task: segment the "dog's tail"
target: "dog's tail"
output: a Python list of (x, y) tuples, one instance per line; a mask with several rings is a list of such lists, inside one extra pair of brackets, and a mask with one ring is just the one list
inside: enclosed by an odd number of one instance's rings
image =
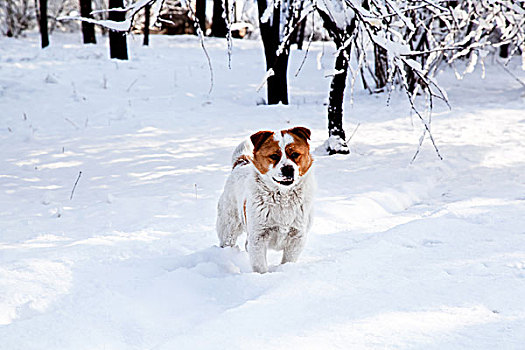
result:
[(232, 170), (239, 166), (243, 166), (249, 164), (250, 160), (253, 155), (253, 145), (250, 139), (246, 139), (237, 146), (232, 155)]

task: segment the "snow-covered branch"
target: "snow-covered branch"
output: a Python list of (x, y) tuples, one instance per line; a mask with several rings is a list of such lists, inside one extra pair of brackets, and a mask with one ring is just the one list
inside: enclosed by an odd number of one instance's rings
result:
[(140, 0), (135, 2), (124, 8), (112, 8), (105, 10), (100, 10), (91, 12), (93, 13), (106, 12), (110, 12), (114, 11), (119, 12), (126, 12), (126, 17), (124, 21), (102, 20), (97, 20), (92, 18), (88, 18), (79, 16), (64, 16), (57, 18), (57, 20), (64, 21), (70, 20), (74, 20), (86, 22), (95, 24), (109, 29), (114, 31), (127, 32), (132, 28), (134, 16), (143, 8), (148, 5), (152, 4), (159, 0)]

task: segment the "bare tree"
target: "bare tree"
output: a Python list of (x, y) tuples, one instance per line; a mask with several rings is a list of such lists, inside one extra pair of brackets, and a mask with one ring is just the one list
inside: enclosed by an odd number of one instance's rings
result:
[[(82, 26), (83, 42), (85, 44), (91, 44), (89, 43), (96, 44), (95, 28), (93, 23), (86, 22), (82, 22), (81, 25)], [(91, 15), (92, 9), (92, 0), (80, 0), (80, 16), (87, 18), (93, 18), (92, 13)]]
[(150, 15), (151, 5), (147, 4), (144, 8), (144, 18), (145, 16), (144, 22), (143, 33), (144, 37), (143, 39), (143, 43), (144, 47), (149, 45), (149, 40), (150, 28), (149, 30), (150, 24)]
[(271, 2), (267, 0), (258, 0), (259, 22), (261, 36), (263, 43), (266, 63), (267, 75), (267, 90), (268, 104), (288, 104), (287, 74), (289, 53), (291, 40), (290, 40), (297, 24), (302, 20), (301, 16), (302, 0), (286, 0)]
[[(127, 60), (128, 58), (127, 46), (126, 37), (126, 32), (118, 31), (114, 30), (110, 30), (109, 35), (110, 57), (116, 59)], [(124, 4), (123, 0), (109, 0), (109, 4), (108, 6), (109, 10), (108, 20), (116, 22), (124, 22), (126, 18), (126, 12), (117, 10), (118, 9), (124, 9)]]
[(48, 46), (49, 46), (48, 20), (47, 9), (47, 0), (39, 0), (39, 25), (41, 37), (41, 47), (44, 48)]
[(374, 43), (374, 74), (376, 85), (377, 91), (382, 91), (387, 86), (388, 78), (388, 59), (387, 50), (380, 46)]
[(196, 0), (195, 11), (195, 16), (202, 32), (204, 35), (206, 32), (206, 0)]
[(81, 16), (63, 16), (56, 19), (62, 21), (76, 20), (96, 24), (104, 28), (109, 29), (109, 39), (110, 57), (118, 59), (127, 60), (128, 58), (128, 53), (126, 40), (127, 34), (131, 29), (133, 25), (134, 16), (144, 7), (153, 4), (156, 0), (139, 0), (124, 8), (124, 0), (108, 0), (108, 10), (93, 11), (99, 13), (108, 13), (108, 20), (90, 18)]
[(348, 154), (349, 150), (345, 141), (346, 137), (343, 127), (343, 109), (344, 95), (350, 58), (351, 48), (350, 40), (355, 30), (355, 17), (347, 20), (344, 25), (340, 28), (331, 13), (319, 7), (318, 12), (323, 21), (325, 27), (336, 45), (337, 53), (329, 94), (328, 115), (328, 129), (331, 142), (327, 144), (327, 153), (332, 154), (339, 153), (344, 154)]
[(226, 10), (228, 7), (228, 0), (213, 0), (213, 12), (212, 19), (211, 32), (212, 36), (219, 37), (226, 37), (228, 31), (227, 27), (226, 18)]

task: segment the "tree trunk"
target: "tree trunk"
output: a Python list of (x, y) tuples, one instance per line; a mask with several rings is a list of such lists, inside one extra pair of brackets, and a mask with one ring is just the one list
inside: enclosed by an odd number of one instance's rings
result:
[(204, 36), (206, 33), (206, 0), (196, 0), (196, 12), (195, 10), (197, 20), (201, 30)]
[(343, 127), (343, 114), (344, 94), (351, 50), (350, 44), (344, 50), (340, 50), (346, 42), (351, 36), (356, 26), (355, 19), (344, 29), (338, 27), (330, 15), (318, 9), (318, 13), (323, 21), (323, 25), (327, 30), (334, 41), (338, 52), (334, 68), (336, 73), (332, 79), (329, 96), (328, 117), (328, 125), (329, 139), (326, 145), (326, 149), (329, 154), (348, 154), (349, 150), (346, 141), (346, 136)]
[(258, 0), (259, 21), (261, 34), (265, 53), (266, 63), (266, 70), (273, 69), (274, 75), (268, 78), (267, 83), (267, 88), (268, 104), (277, 104), (280, 102), (288, 105), (287, 80), (288, 52), (288, 47), (278, 56), (276, 52), (280, 44), (280, 15), (281, 7), (279, 6), (273, 10), (273, 18), (264, 23), (261, 22), (261, 17), (266, 10), (267, 4), (266, 0)]
[[(346, 140), (346, 136), (343, 127), (343, 115), (344, 93), (346, 86), (346, 82), (349, 63), (350, 51), (351, 49), (349, 45), (346, 49), (339, 51), (335, 64), (335, 74), (332, 79), (329, 95), (328, 118), (328, 125), (329, 139), (325, 144), (326, 150), (329, 155), (338, 154), (349, 154), (350, 152)], [(336, 45), (339, 50), (343, 44), (342, 42)]]
[(41, 47), (44, 48), (48, 46), (49, 46), (48, 22), (47, 9), (47, 0), (39, 0), (40, 14), (39, 19), (39, 23), (41, 38)]
[(504, 58), (508, 58), (509, 54), (509, 52), (510, 44), (504, 44), (500, 46), (499, 53), (499, 57)]
[(343, 127), (343, 113), (344, 91), (345, 91), (347, 74), (349, 63), (350, 47), (347, 47), (345, 50), (341, 50), (337, 56), (335, 66), (336, 73), (333, 77), (330, 87), (328, 114), (328, 122), (329, 136), (337, 136), (344, 140), (346, 139), (345, 133)]
[(143, 32), (144, 37), (143, 40), (143, 44), (144, 46), (148, 46), (149, 44), (149, 37), (150, 29), (149, 31), (150, 23), (150, 13), (151, 5), (146, 5), (144, 9), (145, 13), (145, 18)]
[[(381, 91), (385, 88), (388, 82), (388, 57), (387, 50), (380, 46), (374, 43), (373, 45), (374, 49), (374, 73), (376, 85), (376, 90)], [(363, 8), (367, 10), (370, 10), (369, 0), (364, 0), (362, 4)], [(366, 84), (364, 80), (364, 75), (362, 74), (363, 81), (364, 85)]]
[[(300, 24), (299, 29), (298, 27), (299, 34), (297, 40), (297, 48), (298, 50), (302, 50), (304, 41), (306, 24), (306, 17)], [(313, 27), (312, 30), (314, 30)]]
[(267, 70), (272, 68), (275, 74), (267, 79), (267, 90), (268, 104), (271, 105), (281, 103), (285, 105), (289, 104), (287, 90), (287, 80), (288, 54), (283, 53), (277, 57), (275, 54), (275, 48), (273, 56), (269, 53), (266, 54), (266, 62)]
[[(124, 60), (128, 59), (126, 36), (126, 32), (121, 32), (110, 30), (109, 33), (110, 58), (114, 58)], [(108, 19), (121, 22), (125, 20), (125, 12), (117, 11), (109, 11)], [(109, 0), (109, 5), (108, 9), (117, 8), (124, 8), (123, 0)]]
[[(225, 17), (225, 13), (223, 7), (223, 0), (213, 0), (213, 13), (211, 29), (211, 35), (217, 37), (226, 37), (227, 33), (227, 27)], [(224, 0), (224, 5), (227, 10), (228, 7), (228, 1)]]
[[(294, 28), (290, 38), (290, 45), (293, 44), (297, 44), (297, 49), (302, 51), (302, 47), (304, 39), (304, 34), (306, 18), (304, 18), (301, 22), (297, 22), (297, 24)], [(301, 1), (300, 6), (297, 11), (296, 15), (295, 15), (298, 20), (299, 18), (300, 20), (303, 9), (304, 3), (305, 2)]]
[[(421, 80), (417, 73), (408, 65), (406, 67), (407, 75), (408, 91), (412, 94), (415, 92), (418, 85), (424, 89), (428, 88), (424, 84), (423, 80)], [(424, 51), (430, 48), (426, 32), (421, 34), (418, 41), (413, 47), (411, 44), (411, 48), (415, 51)], [(422, 67), (424, 67), (428, 54), (425, 54), (417, 56), (407, 56), (407, 58), (415, 60), (419, 62)]]
[[(82, 20), (81, 27), (82, 27), (83, 41), (84, 44), (96, 44), (95, 28), (93, 23), (89, 23)], [(91, 0), (80, 0), (80, 16), (87, 18), (94, 18), (91, 14), (92, 10), (92, 4)]]
[(387, 86), (388, 76), (388, 62), (387, 51), (382, 47), (374, 43), (375, 64), (375, 68), (374, 72), (376, 79), (376, 89), (382, 89)]

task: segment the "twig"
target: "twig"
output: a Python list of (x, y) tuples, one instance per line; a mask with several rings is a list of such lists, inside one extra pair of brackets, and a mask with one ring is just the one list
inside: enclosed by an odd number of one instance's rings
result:
[(83, 172), (79, 171), (79, 174), (74, 185), (70, 196), (70, 200), (72, 200), (74, 193), (75, 190), (82, 173)]
[(227, 42), (228, 63), (228, 67), (231, 71), (232, 52), (233, 48), (233, 44), (231, 28), (231, 17), (233, 17), (233, 13), (235, 4), (235, 0), (231, 2), (230, 8), (227, 8), (227, 1), (223, 0), (221, 1), (225, 17), (225, 21), (227, 28), (226, 38)]
[(304, 20), (312, 13), (317, 9), (314, 5), (306, 14), (299, 18), (294, 17), (290, 20), (289, 25), (286, 26), (284, 30), (282, 42), (280, 44), (276, 52), (276, 57), (280, 56), (283, 52), (287, 52), (290, 48), (291, 44), (291, 37), (295, 32), (301, 22)]
[(130, 92), (131, 88), (136, 84), (139, 79), (140, 78), (136, 78), (128, 87), (126, 90), (126, 92)]
[[(73, 20), (86, 22), (91, 23), (116, 31), (129, 33), (132, 29), (135, 15), (143, 8), (148, 5), (151, 5), (158, 0), (150, 0), (148, 1), (137, 1), (129, 6), (124, 8), (120, 7), (101, 10), (96, 10), (91, 12), (91, 14), (103, 13), (116, 12), (125, 12), (126, 19), (122, 22), (118, 21), (118, 22), (110, 20), (97, 20), (92, 18), (88, 18), (80, 16), (61, 16), (55, 19), (58, 21), (66, 21)], [(127, 28), (114, 27), (116, 23), (119, 26), (125, 21)], [(164, 2), (163, 0), (161, 7)]]
[[(201, 46), (206, 57), (208, 63), (210, 74), (210, 88), (208, 92), (208, 95), (210, 95), (213, 89), (214, 85), (214, 78), (213, 69), (210, 57), (204, 44), (204, 35), (199, 27), (197, 30)], [(198, 23), (197, 26), (199, 26)]]
[(256, 89), (256, 92), (258, 92), (263, 88), (267, 81), (270, 77), (275, 75), (273, 68), (270, 68), (265, 74), (262, 81), (261, 82)]
[[(194, 22), (195, 29), (200, 42), (200, 44), (206, 57), (210, 73), (210, 87), (208, 93), (209, 96), (213, 90), (214, 84), (214, 74), (211, 59), (208, 53), (204, 43), (204, 34), (200, 27), (200, 23), (196, 15), (191, 6), (188, 6), (189, 13), (190, 13)], [(175, 24), (175, 22), (168, 20), (163, 19), (160, 21), (167, 23)]]
[(78, 125), (68, 118), (66, 116), (65, 120), (67, 121), (75, 127), (75, 129), (79, 130), (77, 129), (79, 129)]
[(506, 72), (518, 82), (524, 87), (525, 87), (525, 82), (524, 82), (513, 73), (503, 64), (499, 62), (497, 62)]
[(358, 123), (356, 127), (350, 136), (351, 137), (348, 137), (346, 141), (347, 143), (353, 138), (357, 131), (360, 125), (360, 123)]
[[(299, 67), (295, 74), (295, 77), (297, 77), (301, 70), (305, 62), (308, 55), (311, 44), (312, 43), (315, 31), (314, 29), (315, 21), (315, 17), (312, 17), (312, 32), (310, 36), (308, 44), (306, 50), (305, 54)], [(306, 21), (304, 25), (306, 26)]]

